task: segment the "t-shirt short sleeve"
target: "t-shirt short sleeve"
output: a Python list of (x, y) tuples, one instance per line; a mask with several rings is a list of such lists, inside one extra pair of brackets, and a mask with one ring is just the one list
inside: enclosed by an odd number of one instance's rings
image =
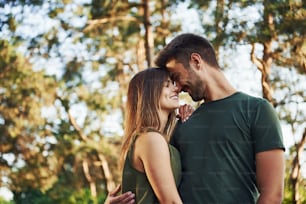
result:
[(273, 149), (281, 149), (285, 150), (283, 142), (283, 138), (282, 131), (280, 125), (279, 120), (274, 109), (271, 104), (267, 101), (263, 99), (259, 101), (253, 113), (253, 122), (251, 127), (252, 129), (251, 130), (252, 136), (254, 140), (254, 145), (255, 151), (256, 153), (266, 151)]

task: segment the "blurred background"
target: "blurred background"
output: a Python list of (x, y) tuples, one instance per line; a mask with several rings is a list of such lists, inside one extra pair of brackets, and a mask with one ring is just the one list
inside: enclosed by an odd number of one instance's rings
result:
[[(19, 0), (9, 1), (0, 0), (0, 196), (0, 204), (49, 204), (103, 203), (107, 193), (120, 183), (120, 173), (117, 165), (121, 142), (127, 85), (131, 77), (137, 72), (154, 65), (154, 58), (167, 42), (180, 33), (189, 32), (204, 36), (211, 41), (216, 50), (220, 65), (232, 84), (239, 90), (255, 96), (264, 97), (272, 103), (281, 121), (286, 149), (285, 203), (306, 204), (306, 158), (305, 154), (306, 130), (306, 2), (302, 0), (214, 0), (210, 1), (198, 0), (181, 1), (177, 0)], [(181, 103), (190, 103), (197, 107), (186, 94), (181, 94)]]

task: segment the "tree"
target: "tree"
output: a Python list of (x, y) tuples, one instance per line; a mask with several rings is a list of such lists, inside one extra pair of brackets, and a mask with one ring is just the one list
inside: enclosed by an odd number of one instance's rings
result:
[[(46, 200), (41, 202), (65, 203), (65, 198), (73, 203), (77, 202), (79, 195), (84, 195), (84, 202), (99, 202), (112, 187), (116, 183), (120, 182), (120, 173), (117, 169), (121, 132), (107, 128), (109, 119), (123, 125), (125, 95), (129, 78), (136, 72), (152, 65), (152, 57), (165, 43), (167, 38), (181, 31), (180, 23), (171, 20), (171, 13), (181, 1), (146, 1), (113, 1), (109, 0), (81, 1), (5, 1), (0, 3), (6, 10), (0, 13), (0, 34), (3, 38), (1, 46), (0, 75), (1, 82), (0, 99), (1, 160), (1, 167), (5, 169), (3, 174), (10, 181), (4, 185), (14, 191), (16, 199), (24, 198), (23, 202), (36, 196)], [(220, 60), (223, 50), (233, 50), (242, 45), (248, 45), (251, 60), (262, 73), (261, 83), (263, 94), (276, 108), (283, 122), (290, 125), (295, 135), (303, 135), (305, 116), (303, 112), (305, 101), (305, 90), (303, 84), (305, 73), (305, 7), (301, 1), (230, 1), (219, 0), (215, 1), (190, 1), (190, 6), (196, 8), (203, 21), (201, 25), (217, 49)], [(285, 187), (295, 189), (289, 201), (298, 200), (297, 193), (304, 181), (299, 175), (301, 167), (300, 155), (304, 152), (302, 137), (296, 136), (296, 144), (291, 149), (288, 161), (294, 165), (288, 177), (293, 185)], [(284, 77), (283, 72), (292, 74), (293, 77)], [(12, 50), (20, 50), (23, 56), (18, 55)], [(41, 175), (33, 183), (33, 175)], [(28, 166), (17, 166), (24, 161)], [(293, 113), (292, 107), (297, 108)]]
[(2, 40), (0, 42), (1, 51), (0, 58), (0, 78), (1, 82), (0, 107), (0, 118), (1, 122), (0, 127), (1, 142), (0, 146), (1, 162), (1, 176), (9, 178), (9, 183), (5, 183), (1, 180), (1, 186), (6, 186), (15, 191), (20, 191), (20, 189), (29, 187), (45, 189), (52, 185), (56, 179), (53, 171), (56, 171), (57, 166), (52, 155), (48, 154), (53, 145), (49, 138), (51, 133), (45, 120), (41, 115), (41, 109), (49, 106), (53, 103), (55, 94), (55, 82), (53, 78), (45, 76), (43, 71), (33, 72), (30, 62), (14, 51), (15, 47), (10, 45), (8, 41)]
[[(4, 2), (3, 4), (7, 9), (5, 13), (0, 14), (1, 22), (1, 34), (19, 49), (23, 50), (23, 55), (33, 63), (29, 69), (44, 70), (48, 78), (52, 79), (54, 84), (54, 90), (45, 92), (52, 95), (52, 101), (40, 129), (46, 130), (42, 136), (51, 140), (43, 140), (41, 145), (48, 145), (48, 151), (42, 148), (36, 153), (43, 158), (44, 154), (48, 155), (48, 160), (52, 165), (52, 182), (42, 186), (43, 178), (35, 178), (40, 185), (25, 184), (24, 180), (17, 184), (18, 189), (14, 189), (10, 183), (6, 186), (14, 192), (16, 202), (23, 197), (24, 201), (36, 195), (44, 195), (53, 202), (59, 203), (61, 199), (56, 194), (56, 188), (67, 189), (67, 195), (72, 195), (72, 189), (79, 193), (84, 189), (89, 189), (92, 198), (96, 203), (98, 195), (103, 195), (112, 188), (114, 182), (118, 182), (120, 179), (116, 161), (119, 154), (120, 136), (115, 132), (107, 133), (104, 123), (112, 113), (116, 111), (124, 115), (124, 97), (128, 79), (130, 75), (151, 65), (153, 50), (155, 46), (164, 42), (165, 32), (154, 39), (156, 44), (153, 46), (152, 25), (159, 23), (159, 14), (163, 13), (162, 24), (169, 24), (165, 14), (166, 3), (157, 1), (153, 7), (146, 1), (139, 2), (113, 1), (93, 1), (89, 3), (78, 3), (67, 1), (46, 2), (22, 1), (15, 1), (14, 3)], [(31, 25), (31, 34), (27, 33), (30, 28), (28, 19), (31, 14), (47, 23)], [(14, 184), (16, 177), (12, 177), (13, 167), (7, 167), (7, 179)], [(23, 175), (34, 170), (31, 165), (23, 169)], [(37, 137), (33, 137), (30, 141), (36, 144)], [(41, 111), (44, 106), (37, 106), (37, 111)], [(82, 107), (82, 111), (77, 113), (78, 107)], [(36, 29), (43, 26), (44, 30)], [(25, 98), (22, 94), (20, 101)], [(9, 161), (4, 157), (3, 162)], [(31, 139), (30, 135), (24, 138)], [(35, 157), (32, 162), (37, 162)], [(10, 114), (9, 110), (5, 116)], [(174, 27), (169, 29), (178, 29)]]

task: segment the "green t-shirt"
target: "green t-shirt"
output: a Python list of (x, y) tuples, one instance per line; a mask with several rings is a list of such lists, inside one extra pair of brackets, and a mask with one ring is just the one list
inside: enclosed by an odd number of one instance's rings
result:
[(279, 121), (272, 106), (266, 100), (250, 96), (241, 92), (237, 92), (229, 97), (215, 101), (203, 103), (192, 115), (185, 123), (179, 123), (175, 131), (171, 142), (180, 151), (182, 166), (182, 178), (179, 191), (184, 204), (201, 204), (222, 203), (230, 204), (255, 203), (259, 195), (256, 184), (255, 153), (277, 148), (284, 149)]
[[(129, 191), (135, 192), (135, 199), (137, 204), (148, 204), (159, 203), (148, 180), (146, 174), (137, 170), (133, 167), (132, 162), (133, 144), (130, 149), (128, 155), (125, 161), (122, 176), (122, 193)], [(181, 164), (179, 152), (176, 148), (169, 144), (170, 157), (172, 170), (173, 174), (177, 187), (179, 185), (181, 177)], [(135, 142), (136, 138), (134, 141)]]

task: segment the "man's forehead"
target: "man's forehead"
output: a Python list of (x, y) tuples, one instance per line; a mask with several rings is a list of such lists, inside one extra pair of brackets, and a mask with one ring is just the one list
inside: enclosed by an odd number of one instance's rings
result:
[(176, 68), (175, 67), (177, 63), (178, 62), (174, 59), (169, 60), (166, 64), (166, 66), (169, 70), (170, 69)]

